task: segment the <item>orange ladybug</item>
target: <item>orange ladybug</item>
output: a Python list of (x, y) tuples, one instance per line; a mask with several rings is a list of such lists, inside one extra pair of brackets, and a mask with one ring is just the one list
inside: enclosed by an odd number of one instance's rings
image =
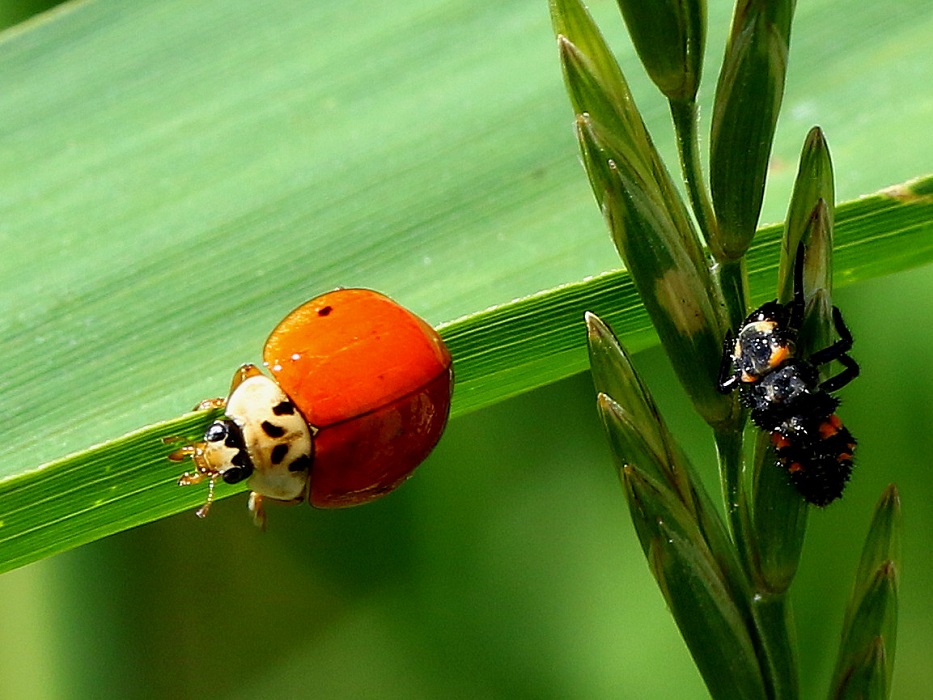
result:
[(250, 489), (249, 508), (257, 525), (264, 526), (263, 498), (293, 503), (306, 499), (317, 508), (338, 508), (362, 504), (382, 496), (399, 486), (430, 453), (443, 432), (448, 417), (453, 383), (451, 356), (439, 335), (429, 324), (380, 293), (364, 289), (338, 289), (310, 300), (290, 313), (272, 332), (265, 344), (263, 358), (271, 379), (250, 363), (236, 371), (228, 397), (203, 400), (194, 410), (224, 408), (225, 416), (208, 427), (202, 441), (182, 446), (168, 457), (175, 462), (191, 458), (196, 469), (181, 476), (179, 485), (191, 485), (209, 479), (208, 499), (197, 514), (204, 518), (211, 504), (216, 479), (235, 484), (245, 480)]

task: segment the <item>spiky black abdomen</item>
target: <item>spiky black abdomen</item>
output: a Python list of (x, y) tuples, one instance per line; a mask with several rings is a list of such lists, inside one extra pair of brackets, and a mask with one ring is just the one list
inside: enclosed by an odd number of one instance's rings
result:
[(853, 467), (853, 454), (857, 441), (834, 413), (825, 418), (811, 421), (801, 429), (772, 431), (772, 441), (776, 448), (777, 464), (787, 472), (792, 483), (805, 500), (816, 506), (825, 506), (840, 497), (851, 475)]

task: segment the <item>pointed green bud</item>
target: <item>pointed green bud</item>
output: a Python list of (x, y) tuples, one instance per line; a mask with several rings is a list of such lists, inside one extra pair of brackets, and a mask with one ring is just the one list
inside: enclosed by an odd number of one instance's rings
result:
[(577, 0), (551, 0), (550, 5), (553, 25), (558, 36), (558, 46), (566, 86), (575, 114), (587, 113), (603, 125), (623, 144), (629, 158), (647, 173), (652, 158), (650, 138), (621, 69), (601, 33), (584, 6)]
[[(633, 469), (633, 478), (642, 478), (657, 491), (663, 490), (665, 499), (679, 501), (680, 507), (664, 506), (667, 510), (674, 509), (679, 515), (686, 508), (686, 515), (677, 517), (689, 519), (691, 531), (700, 536), (712, 554), (724, 579), (737, 598), (747, 599), (748, 584), (732, 543), (716, 508), (682, 449), (667, 429), (648, 390), (639, 378), (626, 353), (608, 328), (595, 315), (587, 314), (592, 373), (599, 393), (597, 404), (609, 440), (612, 454), (625, 484), (625, 469)], [(622, 406), (603, 392), (614, 391), (627, 405)], [(661, 505), (645, 517), (672, 517), (660, 512)], [(635, 508), (638, 503), (628, 491), (630, 507)], [(642, 539), (653, 536), (651, 532), (640, 531)], [(631, 514), (639, 528), (637, 513)]]
[[(662, 525), (677, 533), (686, 541), (690, 541), (697, 551), (702, 553), (704, 570), (709, 570), (718, 583), (728, 591), (728, 597), (739, 608), (748, 611), (750, 594), (734, 551), (729, 541), (722, 523), (705, 494), (698, 513), (693, 509), (697, 504), (689, 501), (685, 504), (667, 482), (657, 480), (653, 473), (635, 461), (619, 462), (620, 472), (632, 519), (642, 547), (651, 564), (650, 545), (659, 536)], [(604, 408), (611, 399), (601, 394), (600, 409)], [(604, 412), (604, 421), (608, 422), (613, 419)]]
[[(878, 502), (863, 550), (851, 598), (846, 611), (838, 657), (831, 687), (831, 697), (858, 697), (855, 691), (867, 682), (880, 683), (884, 693), (870, 696), (885, 698), (890, 687), (896, 647), (898, 575), (900, 548), (901, 512), (897, 489), (892, 484)], [(879, 657), (877, 650), (879, 639), (884, 653)], [(879, 658), (883, 666), (878, 669)]]
[[(670, 486), (697, 522), (705, 539), (737, 589), (744, 584), (735, 551), (716, 508), (682, 449), (667, 428), (649, 391), (636, 372), (629, 356), (608, 327), (595, 314), (585, 313), (588, 332), (590, 364), (595, 386), (599, 393), (598, 406), (606, 428), (613, 454), (620, 468), (630, 462), (636, 461), (657, 480)], [(639, 461), (639, 454), (647, 455), (650, 461)]]
[(648, 555), (651, 568), (686, 643), (712, 697), (717, 698), (767, 698), (762, 673), (745, 617), (721, 578), (708, 551), (664, 521), (657, 522), (658, 536), (651, 541)]
[(695, 98), (701, 77), (706, 25), (706, 2), (702, 0), (655, 0), (651, 2), (640, 0), (617, 0), (630, 35), (646, 71), (662, 93), (670, 100), (691, 101)]
[(787, 473), (776, 464), (776, 454), (768, 433), (758, 432), (755, 448), (753, 499), (753, 522), (756, 535), (754, 539), (755, 576), (757, 585), (761, 590), (773, 595), (783, 594), (787, 591), (797, 571), (806, 531), (808, 511), (808, 505), (789, 481)]
[[(834, 215), (830, 203), (820, 197), (815, 203), (807, 219), (803, 220), (802, 239), (806, 248), (804, 267), (804, 282), (805, 296), (808, 297), (821, 289), (832, 295), (832, 269), (833, 223)], [(786, 271), (791, 278), (783, 284), (791, 285), (787, 288), (787, 300), (791, 299), (793, 288), (793, 262), (786, 267)], [(786, 238), (783, 244), (787, 244)]]
[[(642, 381), (634, 367), (631, 358), (608, 326), (594, 314), (586, 312), (584, 316), (587, 329), (590, 369), (597, 392), (606, 396), (607, 400), (620, 411), (631, 417), (631, 422), (637, 429), (657, 461), (671, 471), (677, 471), (676, 458), (677, 449), (673, 438), (666, 427), (648, 388)], [(673, 478), (672, 483), (680, 483), (683, 479)], [(614, 407), (609, 412), (617, 412)]]
[(752, 241), (760, 213), (773, 137), (783, 94), (794, 0), (738, 0), (715, 96), (710, 139), (710, 182), (712, 199), (719, 226), (719, 246), (729, 258), (742, 257)]
[(901, 562), (901, 545), (902, 513), (898, 489), (892, 484), (885, 489), (876, 507), (868, 532), (861, 556), (856, 578), (856, 586), (865, 585), (886, 561), (891, 561), (897, 563)]
[[(552, 0), (550, 4), (567, 88), (577, 119), (577, 128), (583, 159), (592, 187), (624, 263), (631, 274), (682, 381), (702, 416), (713, 425), (729, 422), (735, 410), (735, 403), (714, 390), (724, 324), (721, 314), (721, 292), (710, 273), (707, 260), (686, 207), (652, 143), (619, 66), (593, 20), (579, 0)], [(698, 359), (707, 373), (696, 372)], [(668, 339), (680, 347), (667, 347)]]
[(718, 297), (708, 269), (691, 258), (671, 213), (658, 199), (658, 192), (616, 148), (612, 138), (584, 114), (577, 118), (577, 129), (585, 166), (593, 189), (608, 224), (618, 251), (631, 275), (669, 358), (699, 413), (712, 425), (730, 421), (734, 410), (734, 402), (716, 390), (721, 351), (722, 321), (715, 301)]
[[(801, 329), (799, 353), (804, 357), (832, 343), (835, 336), (832, 314), (831, 298), (832, 284), (833, 213), (827, 200), (817, 199), (806, 218), (802, 219), (803, 227), (797, 236), (799, 247), (801, 240), (805, 247), (803, 276), (804, 295), (807, 305), (803, 328)], [(794, 261), (780, 269), (778, 284), (779, 293), (778, 300), (783, 303), (790, 301), (793, 295)], [(782, 248), (789, 248), (790, 244), (787, 235), (793, 234), (786, 228)], [(794, 257), (795, 261), (798, 248), (794, 247)]]
[(674, 490), (666, 483), (657, 480), (651, 472), (657, 467), (646, 469), (634, 461), (630, 461), (620, 466), (620, 475), (629, 506), (631, 517), (644, 552), (648, 556), (650, 543), (658, 537), (658, 528), (660, 523), (667, 523), (669, 527), (691, 542), (708, 550), (693, 516), (686, 508)]
[(657, 422), (646, 422), (643, 417), (638, 415), (638, 409), (629, 411), (604, 393), (598, 393), (597, 404), (609, 442), (609, 446), (621, 475), (624, 468), (636, 463), (640, 473), (647, 475), (655, 483), (664, 488), (674, 492), (678, 491), (677, 479), (671, 469), (665, 456), (666, 448), (659, 433)]
[[(832, 685), (832, 697), (859, 697), (853, 693), (852, 678), (874, 678), (878, 676), (884, 681), (883, 686), (889, 688), (892, 673), (896, 640), (897, 608), (897, 574), (893, 562), (886, 562), (875, 574), (858, 605), (850, 622), (845, 628)], [(878, 640), (882, 641), (884, 650), (883, 666), (880, 670), (875, 667), (876, 654), (872, 653)], [(884, 694), (872, 697), (888, 697)]]
[[(803, 234), (805, 249), (805, 256), (803, 273), (804, 283), (804, 294), (807, 304), (803, 326), (800, 333), (798, 352), (804, 357), (832, 344), (837, 337), (832, 317), (833, 240), (832, 215), (826, 202), (820, 198), (811, 213)], [(830, 371), (830, 366), (825, 366), (820, 369), (825, 379)]]
[(847, 671), (847, 675), (840, 679), (838, 684), (831, 689), (830, 696), (831, 700), (884, 700), (890, 696), (890, 684), (887, 674), (888, 661), (884, 640), (880, 637), (875, 637), (864, 652)]
[[(636, 417), (638, 410), (629, 411), (604, 393), (599, 393), (597, 404), (609, 441), (612, 454), (623, 479), (627, 468), (635, 469), (638, 475), (656, 485), (657, 490), (664, 490), (665, 498), (678, 502), (678, 513), (683, 509), (692, 529), (702, 538), (713, 553), (732, 588), (737, 591), (745, 590), (745, 580), (724, 526), (712, 502), (683, 452), (659, 418)], [(660, 439), (660, 444), (650, 445), (651, 439)]]
[[(578, 0), (551, 0), (552, 21), (558, 36), (559, 53), (568, 93), (575, 113), (601, 125), (605, 138), (611, 142), (613, 157), (618, 161), (625, 161), (659, 205), (667, 208), (685, 250), (699, 270), (707, 267), (706, 257), (693, 225), (691, 216), (652, 141), (635, 104), (624, 76), (608, 46), (589, 14)], [(718, 289), (711, 284), (710, 294), (718, 294)], [(597, 199), (601, 201), (601, 192), (595, 191)]]
[(819, 127), (813, 127), (808, 134), (802, 149), (795, 183), (785, 222), (779, 274), (781, 285), (778, 296), (783, 301), (789, 300), (792, 295), (793, 267), (798, 245), (805, 237), (814, 209), (821, 199), (827, 208), (828, 220), (828, 230), (832, 231), (833, 225), (835, 197), (833, 167), (830, 153), (822, 131)]
[[(612, 389), (631, 406), (628, 411), (604, 393), (599, 393), (598, 406), (622, 480), (635, 529), (652, 571), (714, 697), (763, 697), (763, 682), (746, 621), (751, 619), (749, 588), (720, 518), (679, 447), (672, 439), (657, 412), (653, 399), (610, 330), (590, 313), (587, 318), (594, 378), (598, 387)], [(728, 678), (723, 677), (722, 658), (729, 662)]]

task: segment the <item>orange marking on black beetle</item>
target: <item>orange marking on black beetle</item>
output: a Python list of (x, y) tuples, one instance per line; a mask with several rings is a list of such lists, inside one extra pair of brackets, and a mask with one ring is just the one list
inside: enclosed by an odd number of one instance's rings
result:
[(789, 447), (792, 444), (791, 441), (784, 436), (776, 432), (771, 434), (771, 438), (772, 444), (778, 449)]
[(788, 467), (788, 471), (791, 473), (795, 473), (803, 471), (803, 465), (798, 462), (792, 462)]
[(774, 369), (781, 365), (790, 355), (788, 346), (781, 345), (773, 350), (769, 359), (769, 366)]

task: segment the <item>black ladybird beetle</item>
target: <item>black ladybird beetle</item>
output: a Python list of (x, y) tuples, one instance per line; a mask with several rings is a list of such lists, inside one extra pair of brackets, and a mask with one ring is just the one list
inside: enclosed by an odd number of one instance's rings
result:
[[(805, 307), (803, 283), (804, 246), (801, 242), (797, 251), (794, 268), (793, 299), (784, 305), (776, 300), (764, 304), (748, 316), (734, 335), (731, 331), (725, 338), (718, 387), (723, 394), (738, 389), (742, 403), (750, 409), (752, 421), (763, 430), (769, 432), (777, 455), (777, 464), (786, 470), (792, 483), (808, 503), (823, 507), (840, 497), (851, 474), (856, 440), (835, 413), (840, 401), (831, 394), (846, 385), (859, 375), (859, 365), (848, 354), (854, 342), (837, 306), (832, 308), (833, 326), (839, 338), (835, 343), (804, 358), (797, 356), (798, 334), (803, 321)], [(845, 368), (838, 374), (821, 382), (818, 367), (836, 360)]]

